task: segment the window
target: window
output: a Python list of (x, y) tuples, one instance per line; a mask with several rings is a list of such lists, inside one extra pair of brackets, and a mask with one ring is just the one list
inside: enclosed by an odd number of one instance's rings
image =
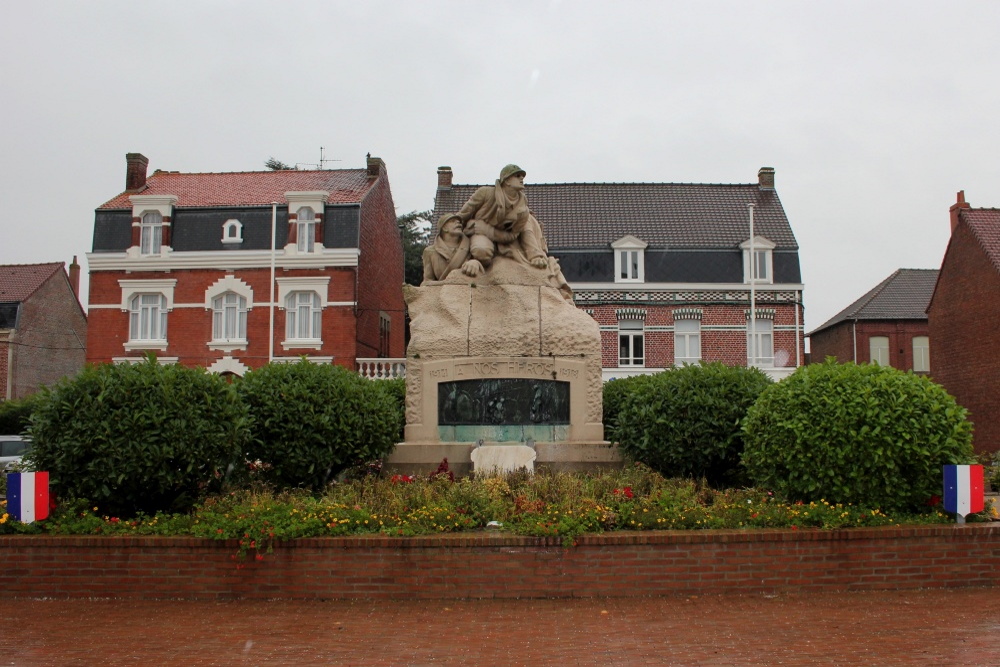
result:
[(379, 357), (384, 358), (388, 357), (390, 346), (390, 335), (391, 321), (389, 315), (380, 311), (379, 328)]
[(213, 309), (213, 341), (245, 341), (247, 324), (247, 302), (245, 298), (233, 292), (228, 292), (213, 299), (212, 305)]
[(299, 291), (290, 293), (286, 298), (285, 304), (286, 310), (286, 338), (290, 340), (314, 340), (320, 338), (321, 310), (319, 295), (314, 292)]
[(621, 250), (619, 253), (619, 279), (622, 281), (637, 281), (639, 278), (639, 251), (635, 250)]
[(884, 336), (873, 336), (869, 338), (870, 348), (870, 363), (882, 365), (890, 365), (889, 352), (889, 338)]
[(675, 320), (674, 331), (674, 361), (676, 365), (696, 363), (701, 359), (700, 334), (700, 321), (696, 319), (681, 319)]
[(930, 372), (929, 355), (929, 338), (926, 336), (915, 336), (912, 341), (913, 349), (913, 370), (916, 372)]
[(225, 222), (223, 226), (223, 231), (222, 244), (235, 244), (242, 243), (242, 223), (236, 219), (230, 219)]
[(299, 209), (297, 215), (297, 250), (300, 252), (313, 252), (314, 250), (316, 225), (315, 214), (312, 208), (307, 206)]
[(634, 236), (626, 236), (611, 244), (614, 253), (615, 275), (615, 282), (644, 282), (644, 252), (647, 244)]
[(747, 343), (748, 365), (757, 367), (768, 368), (773, 367), (774, 363), (773, 338), (773, 323), (771, 319), (758, 318), (754, 320), (749, 320), (747, 324)]
[(748, 240), (742, 243), (744, 270), (744, 282), (764, 283), (769, 284), (773, 283), (773, 251), (776, 245), (762, 236), (755, 236), (753, 240), (753, 252), (751, 257), (750, 247), (752, 243)]
[(161, 250), (163, 217), (161, 213), (157, 211), (148, 211), (142, 215), (140, 227), (140, 254), (145, 255), (153, 255), (160, 254)]
[(130, 315), (130, 341), (138, 341), (145, 342), (149, 341), (162, 342), (166, 341), (167, 319), (167, 305), (165, 297), (160, 294), (138, 294), (131, 299), (129, 311)]
[(644, 322), (640, 320), (623, 320), (618, 322), (619, 332), (619, 366), (644, 366)]

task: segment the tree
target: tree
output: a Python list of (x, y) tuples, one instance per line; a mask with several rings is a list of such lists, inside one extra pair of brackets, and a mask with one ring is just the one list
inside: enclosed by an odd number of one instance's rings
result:
[(268, 169), (273, 170), (295, 170), (295, 167), (287, 164), (277, 159), (272, 156), (266, 160), (265, 165)]
[(419, 285), (423, 279), (422, 257), (423, 251), (431, 241), (430, 236), (433, 225), (431, 221), (432, 211), (412, 211), (396, 218), (402, 241), (404, 253), (404, 279), (407, 284), (414, 285)]

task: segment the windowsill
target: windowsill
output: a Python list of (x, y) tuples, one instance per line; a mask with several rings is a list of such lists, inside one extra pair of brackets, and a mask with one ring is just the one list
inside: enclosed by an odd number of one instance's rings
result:
[[(123, 363), (136, 364), (144, 362), (147, 358), (144, 356), (142, 357), (112, 357), (112, 363)], [(178, 363), (179, 359), (178, 357), (157, 357), (156, 360), (160, 365), (166, 365)]]
[(237, 351), (235, 350), (245, 351), (247, 348), (247, 340), (216, 341), (214, 340), (208, 343), (208, 348), (212, 350), (219, 350), (227, 352)]
[(644, 283), (644, 280), (639, 278), (633, 279), (627, 279), (619, 278), (615, 280), (615, 284), (640, 284)]
[(281, 342), (282, 348), (286, 350), (298, 348), (301, 349), (313, 349), (318, 350), (322, 348), (323, 343), (321, 339), (287, 339)]
[(135, 340), (135, 341), (126, 341), (123, 346), (126, 351), (147, 350), (157, 350), (165, 352), (167, 349), (167, 340)]

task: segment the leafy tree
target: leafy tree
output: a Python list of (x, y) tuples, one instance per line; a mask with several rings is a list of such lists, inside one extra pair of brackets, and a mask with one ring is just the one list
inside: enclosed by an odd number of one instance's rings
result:
[(418, 285), (423, 281), (423, 264), (422, 257), (423, 251), (431, 241), (430, 235), (434, 225), (431, 222), (432, 211), (412, 211), (397, 218), (397, 222), (402, 240), (404, 252), (404, 279), (407, 284)]
[(265, 165), (268, 169), (273, 170), (295, 170), (295, 167), (287, 164), (277, 159), (272, 156), (266, 160)]
[(831, 360), (798, 368), (794, 374), (765, 390), (749, 411), (743, 426), (745, 445), (742, 460), (755, 484), (773, 489), (794, 500), (812, 501), (821, 498), (834, 502), (875, 505), (888, 510), (911, 510), (920, 508), (933, 496), (941, 493), (942, 465), (971, 463), (973, 459), (972, 430), (965, 411), (944, 389), (927, 378), (880, 365), (837, 364)]

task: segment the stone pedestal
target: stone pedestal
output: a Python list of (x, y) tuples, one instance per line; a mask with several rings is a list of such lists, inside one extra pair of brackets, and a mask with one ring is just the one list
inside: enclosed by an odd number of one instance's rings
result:
[(473, 279), (455, 270), (446, 280), (403, 289), (411, 319), (411, 338), (407, 353), (406, 441), (398, 444), (386, 462), (389, 471), (407, 474), (427, 474), (445, 457), (456, 474), (468, 474), (472, 468), (472, 451), (477, 447), (506, 443), (530, 447), (536, 453), (535, 465), (560, 470), (580, 470), (621, 465), (621, 455), (603, 438), (602, 407), (601, 346), (597, 322), (565, 299), (552, 283), (547, 270), (530, 267), (500, 256), (486, 274)]

